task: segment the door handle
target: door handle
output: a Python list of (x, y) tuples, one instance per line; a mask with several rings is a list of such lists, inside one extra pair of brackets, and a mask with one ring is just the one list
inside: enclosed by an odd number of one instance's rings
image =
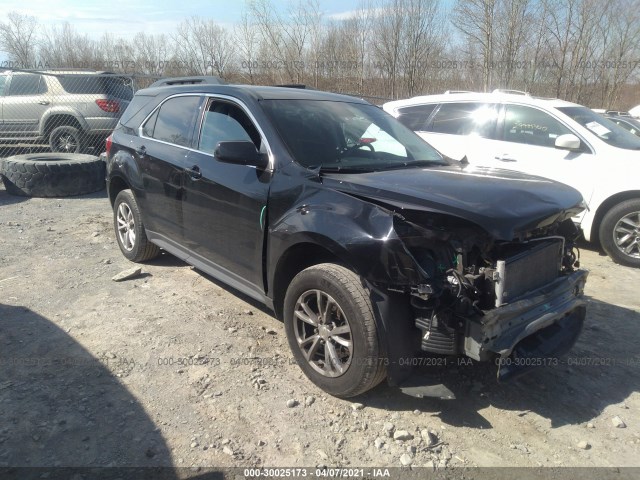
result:
[(500, 155), (493, 157), (496, 159), (505, 162), (516, 162), (517, 160), (515, 159), (510, 157), (509, 154), (502, 154), (504, 155)]
[(194, 180), (198, 180), (202, 178), (202, 173), (200, 169), (197, 165), (194, 165), (189, 171), (189, 173), (190, 177)]
[(38, 102), (38, 104), (43, 105), (47, 105), (51, 102), (44, 100), (42, 100)]
[(143, 156), (147, 155), (146, 154), (146, 148), (143, 144), (142, 146), (136, 148), (135, 151), (138, 155)]

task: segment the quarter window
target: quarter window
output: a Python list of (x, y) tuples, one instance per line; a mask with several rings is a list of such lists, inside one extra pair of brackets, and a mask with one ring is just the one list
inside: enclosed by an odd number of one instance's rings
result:
[(196, 96), (184, 96), (172, 98), (163, 103), (158, 112), (150, 117), (144, 125), (143, 130), (143, 134), (158, 140), (181, 146), (190, 147), (191, 143), (192, 134), (199, 111), (200, 97)]
[(11, 79), (8, 95), (13, 96), (38, 95), (46, 92), (46, 85), (45, 85), (41, 75), (27, 74), (14, 74)]
[(507, 105), (504, 123), (504, 141), (540, 146), (550, 147), (554, 147), (556, 138), (561, 135), (566, 134), (572, 134), (573, 132), (551, 116), (537, 109), (529, 107), (517, 105)]
[(475, 103), (470, 102), (466, 103), (448, 103), (442, 104), (432, 120), (431, 124), (427, 130), (431, 132), (458, 135), (474, 135), (486, 138), (491, 138), (494, 132), (497, 118), (497, 108), (496, 104)]

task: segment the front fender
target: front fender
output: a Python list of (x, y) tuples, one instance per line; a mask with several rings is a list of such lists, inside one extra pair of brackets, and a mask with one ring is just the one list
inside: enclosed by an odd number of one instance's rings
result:
[[(374, 284), (402, 286), (409, 286), (420, 283), (423, 279), (415, 262), (394, 230), (394, 213), (379, 206), (339, 192), (319, 189), (294, 204), (294, 207), (281, 214), (270, 226), (269, 235), (269, 265), (277, 265), (277, 261), (291, 247), (300, 243), (312, 243), (325, 248), (341, 259), (362, 277)], [(271, 281), (275, 272), (271, 272)]]

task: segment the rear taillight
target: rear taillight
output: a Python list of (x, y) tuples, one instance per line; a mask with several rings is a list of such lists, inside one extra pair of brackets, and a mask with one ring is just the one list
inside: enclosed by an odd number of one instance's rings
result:
[(99, 99), (94, 102), (104, 111), (111, 113), (118, 113), (120, 110), (120, 106), (119, 102), (114, 100), (109, 100)]
[(112, 134), (106, 138), (105, 145), (105, 150), (108, 157), (110, 154), (110, 152), (112, 144)]

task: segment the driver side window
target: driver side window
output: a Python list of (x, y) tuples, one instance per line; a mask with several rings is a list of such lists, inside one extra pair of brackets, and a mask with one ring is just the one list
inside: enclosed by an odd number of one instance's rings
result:
[(556, 138), (564, 134), (572, 134), (573, 132), (551, 116), (537, 109), (525, 106), (515, 105), (507, 105), (503, 132), (505, 141), (554, 148)]
[(198, 149), (206, 153), (213, 154), (218, 142), (227, 141), (250, 141), (255, 145), (257, 150), (261, 151), (262, 142), (259, 132), (245, 112), (239, 107), (227, 101), (212, 100), (208, 106), (205, 112), (198, 145)]

